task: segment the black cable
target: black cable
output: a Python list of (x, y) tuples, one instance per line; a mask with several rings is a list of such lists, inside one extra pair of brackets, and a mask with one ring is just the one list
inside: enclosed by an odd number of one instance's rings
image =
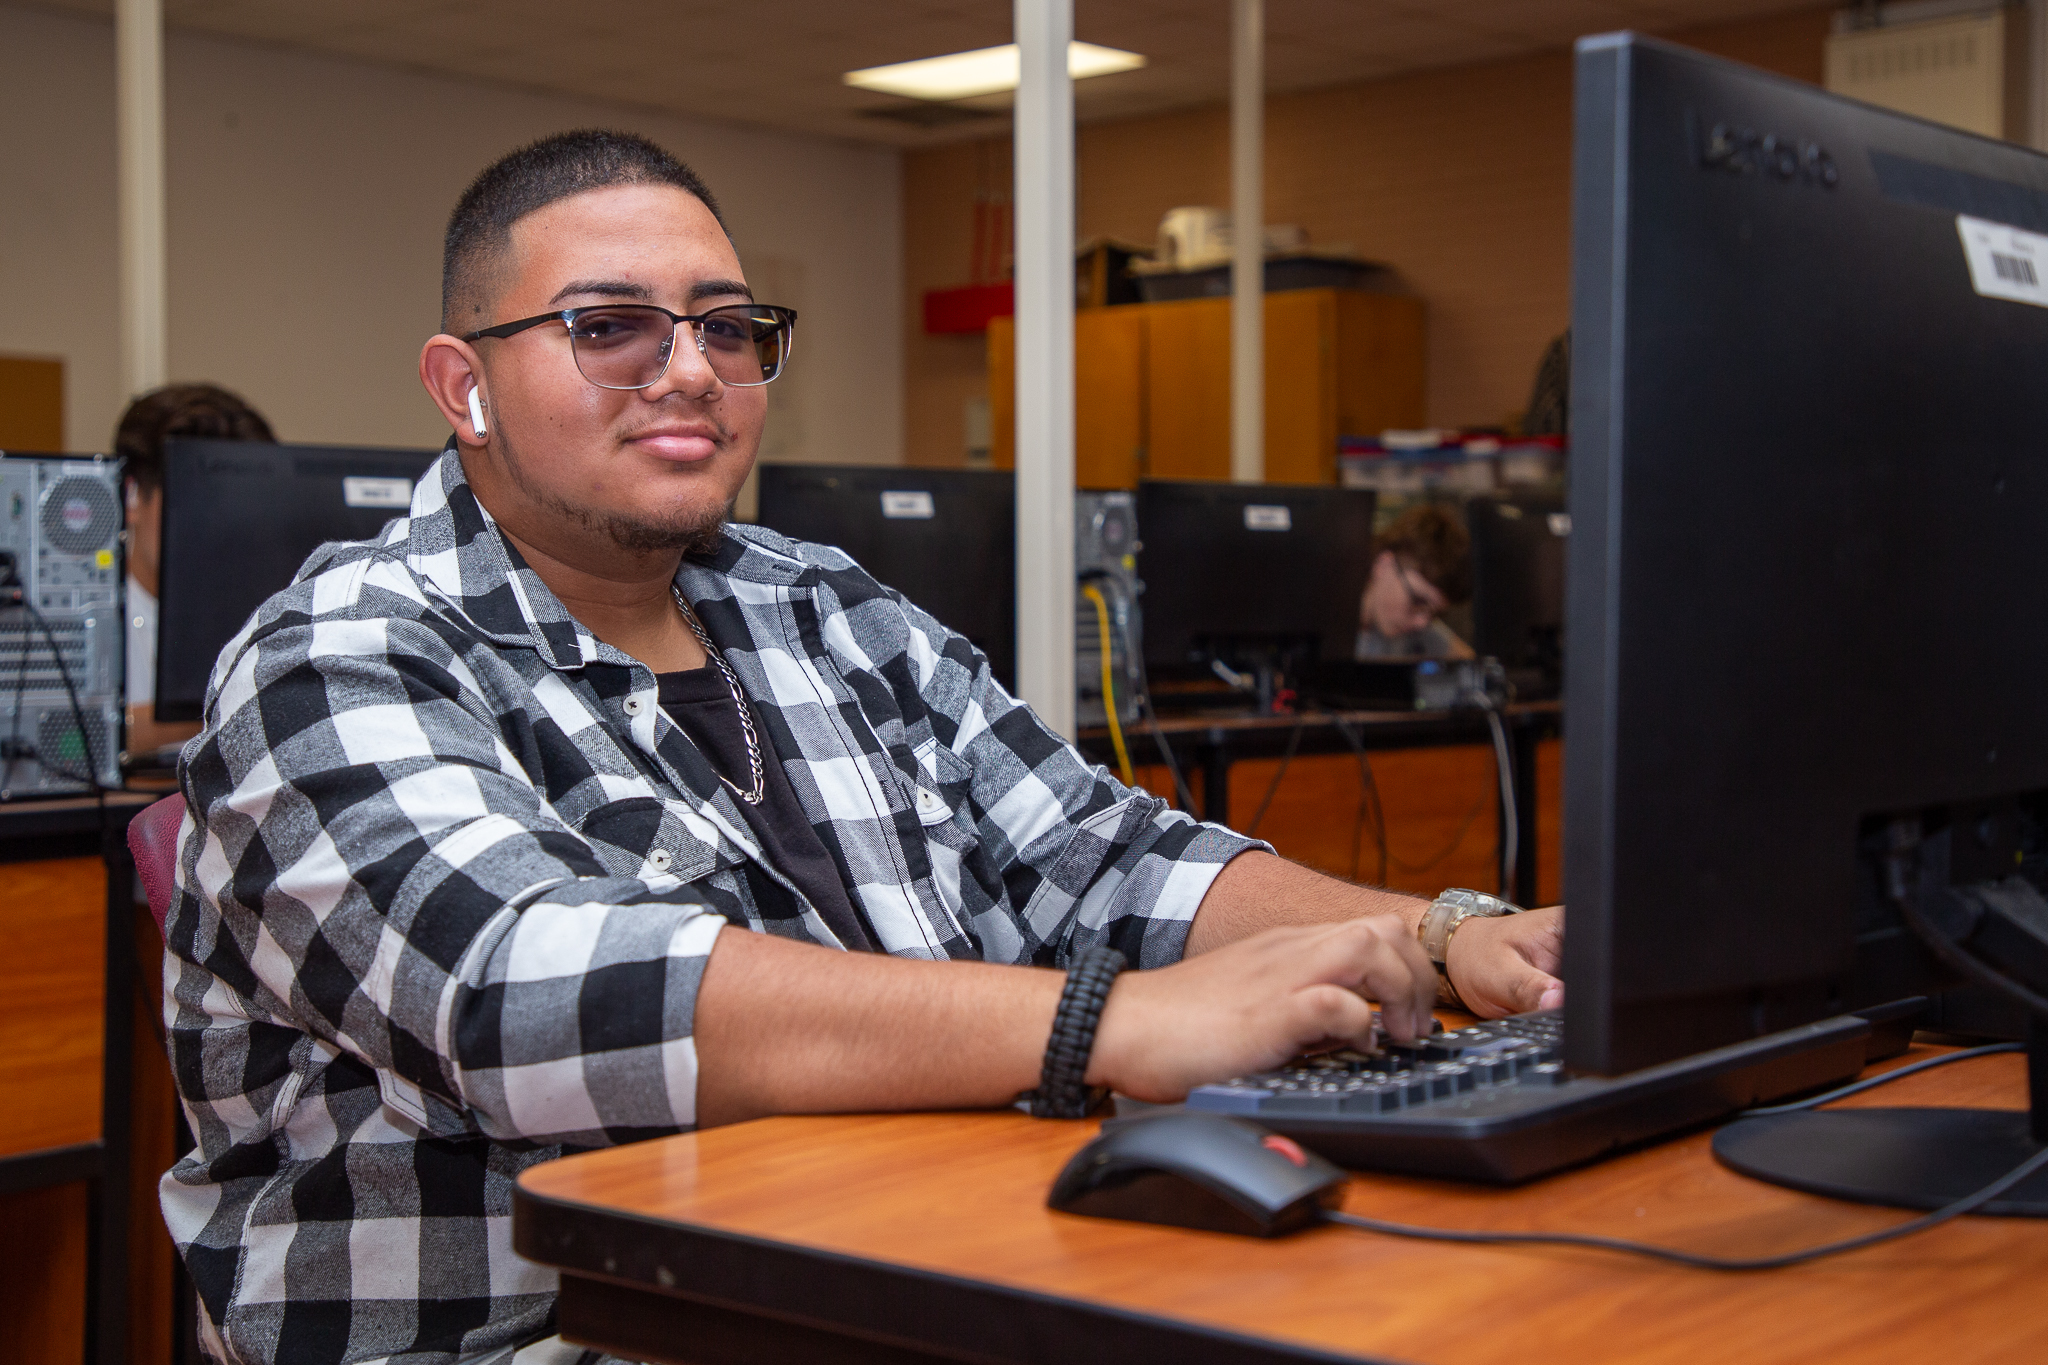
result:
[(1297, 712), (1283, 755), (1249, 826), (1244, 832), (1247, 837), (1254, 837), (1282, 781), (1295, 754), (1306, 720), (1306, 713)]
[(2025, 1044), (2017, 1042), (2004, 1042), (1943, 1054), (1900, 1067), (1877, 1076), (1857, 1081), (1801, 1101), (1748, 1109), (1736, 1114), (1736, 1119), (1774, 1115), (1812, 1109), (1824, 1104), (1869, 1090), (1929, 1069), (1965, 1060), (1991, 1055), (2025, 1051)]
[(1500, 788), (1502, 836), (1500, 842), (1499, 895), (1510, 898), (1519, 848), (1519, 815), (1514, 784), (1513, 765), (1503, 722), (1496, 707), (1482, 694), (1481, 704), (1487, 719), (1493, 742), (1497, 776)]
[(2048, 1016), (2048, 999), (2020, 983), (1985, 965), (1942, 932), (1921, 910), (1911, 894), (1896, 885), (1891, 889), (1891, 898), (1909, 925), (1944, 964), (1976, 982), (2017, 999), (2035, 1016)]
[(1328, 1221), (1390, 1235), (1425, 1240), (1483, 1244), (1532, 1244), (1574, 1246), (1643, 1256), (1694, 1268), (1721, 1271), (1751, 1271), (1776, 1269), (1802, 1264), (1906, 1237), (1932, 1228), (1981, 1207), (2048, 1166), (2047, 1146), (1994, 1181), (1935, 1211), (1879, 1231), (1772, 1256), (1749, 1258), (1724, 1258), (1626, 1240), (1586, 1234), (1471, 1231), (1417, 1227), (1340, 1212), (1326, 1214)]
[(1359, 837), (1368, 815), (1372, 815), (1378, 858), (1378, 872), (1375, 885), (1384, 885), (1387, 878), (1389, 861), (1387, 828), (1384, 809), (1369, 762), (1369, 757), (1361, 735), (1354, 735), (1346, 722), (1333, 715), (1332, 724), (1352, 749), (1358, 762), (1360, 773), (1360, 803), (1358, 819), (1353, 831), (1352, 880), (1358, 880)]
[(1491, 791), (1482, 791), (1479, 797), (1463, 818), (1452, 840), (1438, 853), (1421, 864), (1411, 865), (1399, 859), (1390, 857), (1393, 866), (1398, 870), (1411, 875), (1428, 872), (1450, 857), (1462, 844), (1471, 827), (1492, 795)]
[(1171, 748), (1158, 722), (1141, 648), (1135, 646), (1129, 637), (1127, 620), (1118, 628), (1125, 636), (1126, 657), (1134, 663), (1138, 679), (1141, 717), (1155, 742), (1172, 779), (1176, 795), (1183, 810), (1199, 819), (1200, 815)]

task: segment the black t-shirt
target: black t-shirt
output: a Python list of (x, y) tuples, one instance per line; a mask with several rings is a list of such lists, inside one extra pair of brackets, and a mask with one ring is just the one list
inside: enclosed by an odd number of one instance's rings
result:
[[(764, 733), (756, 726), (756, 740), (762, 752), (765, 795), (759, 806), (734, 798), (737, 806), (759, 843), (765, 860), (797, 887), (838, 939), (850, 949), (873, 950), (874, 944), (866, 924), (851, 901), (836, 864), (804, 812)], [(698, 669), (657, 674), (659, 704), (716, 770), (745, 792), (753, 788), (748, 755), (738, 711), (722, 672), (708, 664)], [(800, 911), (788, 891), (750, 861), (745, 869), (755, 901), (768, 918), (796, 918)]]

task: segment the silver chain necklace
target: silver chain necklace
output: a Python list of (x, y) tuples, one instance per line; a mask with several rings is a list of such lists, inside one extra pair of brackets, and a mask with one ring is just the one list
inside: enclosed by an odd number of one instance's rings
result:
[(759, 805), (765, 798), (764, 764), (748, 702), (734, 674), (724, 660), (678, 587), (672, 584), (671, 592), (676, 605), (711, 661), (723, 676), (738, 712), (748, 758), (752, 787), (751, 791), (744, 790), (720, 773), (720, 780), (748, 805)]

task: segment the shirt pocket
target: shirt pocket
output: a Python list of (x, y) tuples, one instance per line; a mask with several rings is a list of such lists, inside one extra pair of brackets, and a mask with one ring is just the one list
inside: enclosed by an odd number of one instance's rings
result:
[(920, 776), (912, 793), (913, 810), (930, 835), (938, 827), (954, 822), (971, 831), (972, 819), (969, 804), (973, 767), (956, 754), (933, 740), (927, 740), (915, 750)]
[(640, 878), (651, 882), (671, 878), (683, 884), (707, 877), (726, 861), (737, 861), (737, 849), (731, 859), (722, 859), (719, 836), (714, 828), (685, 803), (646, 796), (617, 800), (594, 807), (575, 824), (578, 831), (587, 840), (609, 873)]

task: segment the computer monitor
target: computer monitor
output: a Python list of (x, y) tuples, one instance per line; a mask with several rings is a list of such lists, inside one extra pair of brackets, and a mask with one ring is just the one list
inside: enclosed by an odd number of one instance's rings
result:
[(1508, 670), (1520, 698), (1555, 697), (1562, 685), (1565, 555), (1571, 523), (1562, 492), (1522, 492), (1470, 498), (1465, 509), (1471, 539), (1473, 648), (1478, 654), (1498, 659)]
[[(1869, 1000), (2024, 967), (1995, 940), (2027, 918), (1992, 907), (1982, 887), (2022, 873), (2005, 891), (2039, 910), (2048, 760), (2048, 399), (2048, 158), (1638, 36), (1582, 39), (1576, 61), (1572, 438), (1565, 723), (1566, 1061), (1575, 1068), (1618, 1073), (1838, 1013)], [(1922, 943), (1946, 935), (1940, 964)]]
[(1350, 660), (1356, 647), (1360, 598), (1371, 571), (1375, 493), (1329, 486), (1253, 485), (1205, 481), (1143, 480), (1137, 498), (1146, 663), (1156, 679), (1207, 673), (1213, 661), (1241, 671), (1278, 666), (1297, 670), (1320, 660)]
[(1587, 39), (1579, 49), (1575, 181), (1575, 266), (1566, 851), (1571, 937), (1573, 1061), (1621, 1070), (1814, 1017), (1850, 999), (1858, 962), (1859, 841), (1890, 815), (2018, 800), (2048, 787), (2048, 544), (2033, 516), (2047, 501), (2048, 307), (2018, 300), (1972, 239), (1975, 222), (1994, 216), (2016, 262), (2047, 245), (2048, 158), (1840, 98), (1799, 83), (1637, 37)]
[(803, 464), (762, 464), (758, 474), (758, 521), (785, 535), (841, 548), (874, 577), (967, 638), (987, 656), (994, 678), (1007, 688), (1015, 685), (1016, 576), (1015, 557), (1015, 478), (1009, 471)]
[(323, 543), (373, 538), (390, 519), (407, 514), (414, 484), (440, 452), (296, 445), (175, 438), (166, 442), (159, 578), (159, 622), (154, 713), (161, 722), (200, 719), (207, 683), (221, 650), (266, 598), (289, 585), (306, 558)]

